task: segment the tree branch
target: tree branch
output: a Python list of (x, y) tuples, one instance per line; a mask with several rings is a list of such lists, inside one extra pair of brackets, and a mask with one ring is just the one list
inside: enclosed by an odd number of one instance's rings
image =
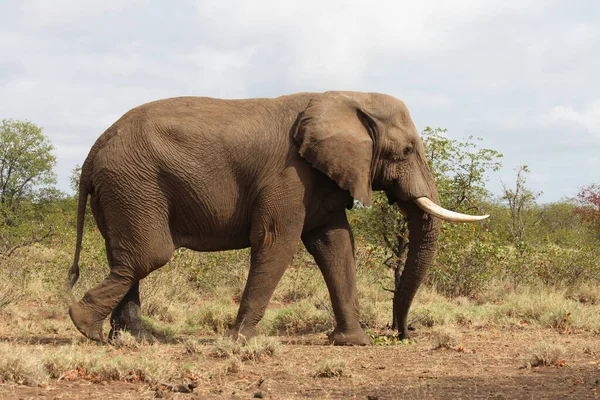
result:
[[(54, 231), (53, 227), (51, 227), (48, 232), (39, 237), (34, 236), (29, 240), (19, 243), (13, 246), (4, 252), (4, 253), (7, 257), (11, 257), (14, 252), (20, 248), (26, 247), (30, 245), (35, 243), (39, 243), (55, 234)], [(5, 244), (7, 245), (6, 241)]]

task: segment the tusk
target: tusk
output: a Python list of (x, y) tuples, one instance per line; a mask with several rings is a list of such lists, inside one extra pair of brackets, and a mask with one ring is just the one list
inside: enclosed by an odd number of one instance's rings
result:
[(426, 197), (421, 197), (414, 200), (415, 203), (424, 211), (443, 220), (451, 222), (474, 222), (479, 221), (485, 219), (489, 217), (489, 215), (479, 216), (468, 215), (451, 211), (444, 208), (436, 204), (432, 201)]

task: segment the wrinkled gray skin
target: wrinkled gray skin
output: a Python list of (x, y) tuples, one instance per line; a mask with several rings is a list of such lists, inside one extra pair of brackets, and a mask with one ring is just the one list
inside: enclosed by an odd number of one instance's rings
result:
[(70, 287), (77, 281), (85, 205), (90, 194), (93, 214), (106, 243), (110, 274), (69, 309), (74, 325), (88, 338), (102, 340), (102, 322), (111, 312), (111, 337), (117, 329), (127, 330), (137, 337), (153, 339), (141, 326), (140, 314), (139, 281), (169, 260), (174, 250), (182, 246), (199, 251), (217, 251), (251, 247), (251, 267), (235, 323), (230, 333), (233, 337), (251, 337), (301, 239), (315, 259), (326, 281), (336, 319), (336, 327), (330, 336), (332, 343), (362, 345), (373, 342), (359, 326), (353, 238), (345, 213), (355, 199), (366, 205), (371, 205), (372, 190), (384, 190), (390, 202), (395, 203), (409, 216), (410, 244), (408, 258), (401, 280), (401, 295), (397, 299), (400, 337), (408, 337), (407, 314), (414, 296), (432, 261), (440, 228), (439, 222), (416, 207), (411, 200), (425, 196), (439, 204), (438, 194), (425, 158), (423, 144), (403, 102), (389, 95), (352, 92), (327, 92), (323, 93), (303, 93), (271, 99), (225, 100), (194, 97), (173, 98), (145, 104), (126, 113), (97, 140), (83, 165), (79, 191), (78, 230), (75, 260), (69, 275)]

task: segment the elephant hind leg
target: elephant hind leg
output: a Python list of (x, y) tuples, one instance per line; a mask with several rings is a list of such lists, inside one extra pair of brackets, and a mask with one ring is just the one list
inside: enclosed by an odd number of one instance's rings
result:
[(103, 341), (103, 336), (102, 325), (104, 320), (128, 292), (132, 286), (136, 284), (137, 280), (132, 274), (124, 273), (123, 268), (113, 268), (112, 272), (99, 284), (86, 293), (82, 300), (72, 305), (69, 310), (70, 317), (78, 330), (85, 336), (92, 340)]
[[(141, 323), (139, 292), (139, 281), (152, 271), (166, 264), (172, 255), (173, 245), (164, 241), (150, 240), (140, 240), (136, 243), (122, 244), (122, 248), (135, 251), (135, 255), (122, 252), (114, 252), (107, 240), (107, 251), (111, 272), (104, 280), (86, 293), (82, 300), (72, 305), (69, 311), (72, 321), (80, 332), (85, 336), (94, 340), (103, 341), (103, 334), (102, 325), (107, 316), (112, 312), (111, 323), (113, 329), (109, 338), (112, 338), (117, 329), (129, 331), (133, 335), (141, 339), (152, 341), (153, 337), (144, 330)], [(146, 246), (139, 245), (144, 242)]]

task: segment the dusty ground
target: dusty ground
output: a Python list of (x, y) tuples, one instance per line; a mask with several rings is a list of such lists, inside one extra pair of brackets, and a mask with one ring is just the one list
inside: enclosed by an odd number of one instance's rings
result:
[[(600, 389), (600, 336), (590, 333), (559, 333), (554, 330), (527, 327), (508, 331), (465, 329), (458, 330), (461, 345), (447, 349), (435, 349), (431, 334), (426, 329), (418, 333), (416, 344), (366, 347), (361, 348), (328, 346), (323, 335), (280, 337), (282, 343), (277, 354), (259, 361), (244, 361), (239, 372), (219, 373), (230, 360), (207, 356), (213, 346), (214, 337), (202, 342), (195, 354), (189, 354), (183, 344), (162, 344), (155, 348), (166, 351), (165, 362), (176, 362), (193, 365), (198, 374), (189, 378), (185, 383), (195, 382), (196, 386), (191, 393), (173, 392), (190, 386), (181, 387), (140, 382), (129, 383), (113, 381), (94, 383), (87, 377), (53, 380), (42, 388), (0, 384), (0, 398), (97, 399), (177, 398), (188, 399), (213, 397), (222, 398), (254, 398), (293, 399), (297, 398), (420, 399), (469, 399), (476, 398), (517, 399), (598, 398)], [(564, 357), (554, 366), (525, 368), (524, 363), (532, 354), (536, 345), (542, 342), (558, 346), (564, 350)], [(16, 346), (31, 346), (39, 349), (40, 339), (43, 347), (71, 346), (75, 338), (55, 336), (36, 339), (37, 343), (27, 344), (25, 338), (5, 337), (0, 340)], [(342, 377), (315, 377), (316, 365), (323, 360), (341, 360), (344, 364)], [(133, 356), (149, 349), (116, 349), (106, 345), (107, 356)]]

